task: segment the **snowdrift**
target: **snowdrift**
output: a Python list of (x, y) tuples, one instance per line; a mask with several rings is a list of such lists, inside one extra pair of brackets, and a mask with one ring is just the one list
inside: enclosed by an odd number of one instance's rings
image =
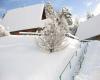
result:
[(100, 80), (100, 41), (94, 41), (90, 42), (88, 47), (87, 52), (85, 56), (84, 63), (83, 61), (82, 68), (80, 70), (79, 74), (75, 77), (75, 80)]
[[(59, 80), (59, 77), (61, 74), (66, 65), (69, 61), (73, 55), (74, 55), (78, 47), (79, 49), (79, 42), (77, 40), (69, 39), (69, 46), (65, 50), (57, 52), (51, 54), (47, 54), (46, 52), (41, 51), (41, 49), (39, 49), (35, 41), (35, 39), (32, 35), (32, 37), (28, 36), (6, 36), (8, 37), (4, 37), (0, 38), (0, 80)], [(67, 73), (71, 71), (67, 78), (71, 76), (71, 73), (73, 73), (74, 68), (76, 64), (76, 63), (73, 64), (73, 68), (68, 67), (70, 70), (67, 69)], [(64, 72), (63, 76), (63, 80), (66, 80), (66, 75)], [(77, 57), (75, 57), (73, 61), (77, 60)]]

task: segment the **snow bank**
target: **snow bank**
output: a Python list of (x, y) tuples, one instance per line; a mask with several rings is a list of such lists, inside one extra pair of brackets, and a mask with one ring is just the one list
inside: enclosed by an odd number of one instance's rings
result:
[(87, 54), (85, 56), (84, 63), (83, 61), (82, 67), (79, 73), (75, 78), (75, 80), (100, 80), (100, 41), (93, 41), (89, 43), (89, 46), (87, 50)]
[[(69, 43), (70, 43), (68, 47), (62, 51), (57, 52), (50, 54), (48, 54), (40, 50), (37, 45), (35, 41), (34, 37), (28, 36), (6, 36), (8, 37), (4, 37), (0, 38), (0, 80), (59, 80), (59, 77), (66, 65), (69, 61), (71, 59), (72, 55), (74, 55), (76, 51), (79, 46), (79, 42), (76, 40), (69, 39)], [(62, 75), (64, 76), (65, 75), (66, 77), (66, 74)]]

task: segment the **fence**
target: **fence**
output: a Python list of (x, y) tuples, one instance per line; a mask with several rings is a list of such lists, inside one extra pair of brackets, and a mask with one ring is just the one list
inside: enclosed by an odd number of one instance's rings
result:
[[(87, 51), (88, 43), (87, 41), (81, 41), (80, 50), (81, 50), (80, 53), (81, 55), (79, 61), (80, 64), (79, 67), (80, 65), (79, 70), (81, 67), (82, 63), (84, 59), (84, 55), (85, 55)], [(60, 80), (62, 80), (62, 76), (65, 71), (68, 67), (69, 65), (70, 69), (73, 67), (71, 63), (72, 63), (72, 59), (77, 56), (78, 56), (78, 51), (76, 49), (76, 51), (72, 56), (69, 61), (64, 68), (59, 77)], [(78, 70), (73, 77), (73, 74), (72, 77), (73, 79), (74, 77), (78, 72)]]

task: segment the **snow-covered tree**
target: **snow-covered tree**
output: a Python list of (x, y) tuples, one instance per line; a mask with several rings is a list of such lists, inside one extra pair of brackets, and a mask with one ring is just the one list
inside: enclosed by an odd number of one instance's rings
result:
[(79, 26), (79, 20), (76, 18), (74, 22), (72, 30), (72, 34), (75, 35), (77, 30)]
[(5, 26), (0, 25), (0, 37), (6, 36), (10, 35), (9, 32), (7, 32), (4, 27)]
[(59, 25), (57, 21), (55, 20), (57, 19), (53, 19), (51, 23), (46, 23), (45, 28), (41, 33), (41, 36), (39, 36), (38, 41), (39, 46), (44, 49), (50, 52), (58, 51), (59, 50), (63, 48), (65, 48), (65, 42), (64, 44), (65, 40), (65, 30), (59, 27)]
[(66, 47), (67, 41), (66, 33), (69, 33), (69, 29), (68, 26), (73, 24), (71, 17), (71, 14), (67, 8), (63, 8), (62, 10), (63, 11), (59, 13), (58, 11), (58, 13), (54, 11), (54, 10), (51, 4), (49, 3), (48, 2), (45, 6), (46, 18), (50, 20), (51, 21), (46, 22), (44, 27), (45, 27), (43, 31), (41, 32), (41, 36), (38, 36), (37, 42), (38, 40), (38, 45), (45, 50), (50, 51), (48, 52), (52, 52), (60, 50)]
[(49, 2), (48, 1), (45, 5), (45, 8), (46, 18), (52, 18), (52, 20), (55, 16), (56, 18), (56, 13), (53, 8), (52, 4)]
[(66, 33), (69, 32), (68, 24), (66, 19), (64, 15), (62, 14), (60, 14), (58, 18), (58, 21), (60, 26), (58, 27), (60, 27), (66, 31)]
[(87, 16), (86, 14), (87, 20), (88, 20), (94, 16), (91, 12), (87, 12)]
[(5, 16), (7, 12), (5, 9), (1, 9), (1, 14), (0, 18), (3, 19)]
[(59, 14), (58, 12), (59, 19), (59, 23), (62, 25), (60, 26), (64, 28), (64, 31), (65, 29), (67, 34), (69, 31), (69, 27), (67, 27), (73, 24), (72, 17), (71, 19), (72, 16), (70, 12), (67, 8), (62, 8), (62, 10)]
[(72, 19), (72, 15), (70, 11), (70, 10), (65, 7), (63, 8), (62, 9), (61, 16), (64, 16), (67, 21), (68, 25), (72, 25), (73, 23)]

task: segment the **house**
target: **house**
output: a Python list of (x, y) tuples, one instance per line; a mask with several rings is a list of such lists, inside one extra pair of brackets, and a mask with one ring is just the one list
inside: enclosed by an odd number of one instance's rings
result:
[(78, 38), (82, 40), (86, 39), (99, 40), (100, 40), (100, 15), (99, 15), (97, 16), (96, 16), (84, 22), (80, 23), (79, 27), (76, 33), (76, 36), (80, 37)]
[(26, 6), (28, 7), (23, 7), (15, 9), (14, 9), (7, 11), (7, 12), (1, 23), (4, 27), (5, 25), (5, 29), (7, 30), (12, 34), (20, 34), (20, 32), (36, 32), (38, 30), (39, 31), (43, 29), (44, 24), (46, 17), (45, 10), (44, 6), (46, 5), (43, 4), (35, 4), (37, 5)]

